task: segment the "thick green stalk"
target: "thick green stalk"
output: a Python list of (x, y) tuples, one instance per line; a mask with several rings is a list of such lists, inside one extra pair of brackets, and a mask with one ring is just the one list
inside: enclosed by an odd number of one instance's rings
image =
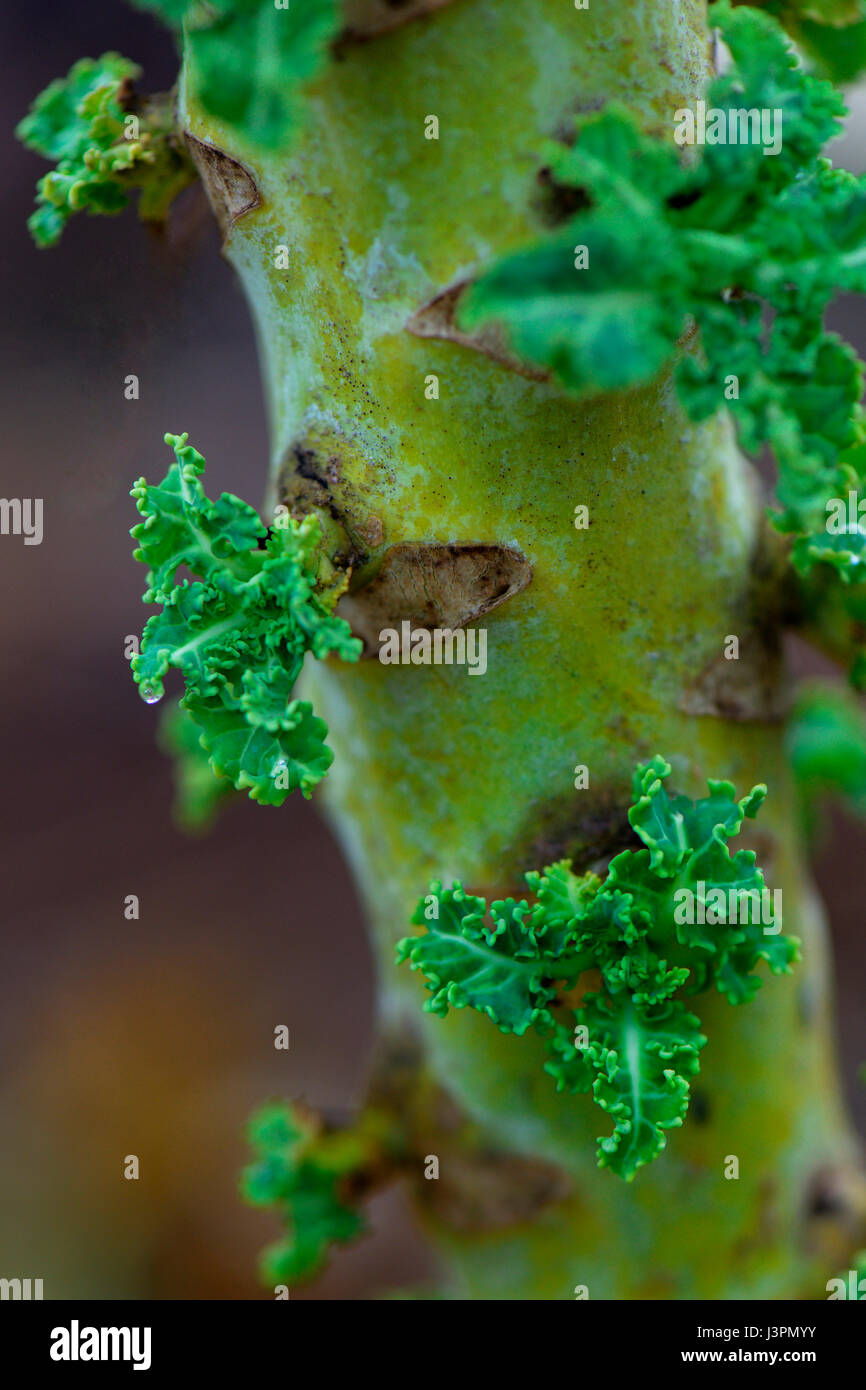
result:
[[(257, 206), (228, 221), (227, 254), (242, 278), (256, 318), (272, 419), (273, 499), (328, 515), (335, 549), (353, 557), (357, 604), (390, 546), (483, 544), (519, 551), (531, 567), (531, 582), (478, 622), (488, 630), (488, 671), (472, 677), (465, 667), (320, 665), (308, 681), (336, 754), (326, 799), (366, 901), (379, 961), (381, 1017), (389, 1030), (408, 1017), (423, 1034), (428, 1070), (474, 1124), (472, 1162), (456, 1160), (440, 1103), (421, 1106), (416, 1123), (420, 1178), (424, 1154), (441, 1155), (439, 1181), (418, 1182), (418, 1204), (461, 1297), (568, 1299), (583, 1284), (591, 1297), (823, 1297), (825, 1282), (856, 1241), (864, 1204), (834, 1072), (824, 920), (806, 876), (779, 724), (780, 680), (772, 628), (755, 611), (774, 602), (773, 561), (755, 485), (723, 419), (698, 428), (684, 420), (667, 374), (646, 389), (581, 403), (473, 347), (407, 330), (407, 323), (439, 293), (540, 229), (545, 192), (537, 177), (542, 139), (565, 129), (571, 114), (617, 98), (661, 130), (700, 89), (710, 63), (705, 11), (699, 0), (606, 0), (580, 12), (561, 0), (456, 0), (367, 43), (349, 43), (311, 91), (305, 130), (285, 157), (266, 160), (233, 146), (184, 91), (183, 113), (194, 139), (224, 149), (250, 173), (213, 157), (206, 178), (215, 202)], [(706, 1044), (692, 1111), (661, 1157), (629, 1186), (595, 1166), (595, 1137), (610, 1126), (589, 1098), (556, 1095), (538, 1039), (506, 1037), (475, 1012), (421, 1015), (421, 981), (393, 965), (393, 947), (431, 876), (496, 895), (520, 891), (522, 872), (568, 853), (583, 870), (633, 842), (624, 819), (633, 764), (658, 750), (674, 763), (673, 789), (696, 795), (707, 776), (732, 778), (740, 793), (765, 780), (771, 795), (752, 838), (771, 886), (783, 888), (785, 931), (802, 937), (805, 959), (792, 978), (767, 980), (753, 1005), (736, 1010), (719, 998), (700, 1002)], [(468, 609), (481, 603), (472, 580), (460, 579), (457, 597)], [(574, 528), (575, 506), (589, 507), (589, 529)], [(589, 768), (589, 788), (574, 789), (575, 765)], [(438, 116), (439, 140), (425, 139), (426, 117)], [(739, 659), (724, 658), (728, 636), (739, 637)]]

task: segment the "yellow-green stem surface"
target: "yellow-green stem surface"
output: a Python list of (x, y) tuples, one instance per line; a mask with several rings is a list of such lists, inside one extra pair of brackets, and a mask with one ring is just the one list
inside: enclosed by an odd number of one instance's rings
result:
[[(582, 1284), (593, 1298), (822, 1297), (835, 1260), (847, 1258), (844, 1232), (809, 1211), (820, 1173), (849, 1164), (853, 1151), (834, 1079), (824, 922), (805, 875), (779, 725), (757, 711), (748, 719), (687, 712), (688, 693), (734, 634), (748, 660), (761, 639), (747, 613), (763, 507), (724, 419), (696, 428), (679, 411), (669, 374), (643, 390), (576, 403), (554, 384), (529, 380), (467, 346), (409, 335), (405, 322), (437, 292), (538, 232), (537, 179), (543, 140), (564, 128), (572, 114), (617, 98), (659, 129), (702, 88), (709, 62), (705, 9), (700, 0), (596, 0), (583, 12), (564, 0), (456, 0), (384, 37), (347, 47), (310, 90), (306, 127), (287, 155), (267, 160), (232, 146), (186, 90), (183, 111), (193, 133), (242, 159), (255, 176), (262, 205), (236, 222), (226, 245), (254, 311), (272, 419), (274, 494), (296, 443), (330, 468), (332, 499), (367, 543), (371, 570), (396, 542), (487, 542), (519, 547), (534, 569), (531, 585), (487, 616), (488, 668), (327, 664), (309, 673), (308, 690), (329, 725), (336, 759), (323, 796), (356, 873), (374, 934), (384, 1022), (410, 1013), (423, 1031), (431, 1068), (494, 1146), (562, 1164), (573, 1181), (573, 1196), (516, 1224), (482, 1232), (426, 1222), (459, 1297), (567, 1299)], [(546, 847), (593, 840), (593, 825), (628, 805), (633, 764), (657, 751), (673, 761), (673, 789), (697, 796), (706, 777), (731, 777), (740, 793), (765, 780), (770, 793), (753, 838), (771, 886), (782, 888), (786, 931), (802, 937), (805, 959), (792, 978), (768, 978), (754, 1003), (737, 1009), (710, 995), (696, 1001), (707, 1041), (697, 1082), (703, 1109), (670, 1134), (665, 1153), (630, 1185), (595, 1167), (595, 1141), (611, 1124), (589, 1097), (557, 1095), (538, 1038), (505, 1036), (468, 1009), (440, 1019), (421, 1014), (421, 980), (393, 964), (393, 947), (432, 876), (498, 895), (519, 891), (523, 870), (542, 866)], [(589, 789), (573, 789), (575, 765), (589, 768)], [(439, 117), (439, 140), (423, 137), (428, 115)], [(574, 528), (577, 505), (589, 507), (589, 529)], [(429, 375), (439, 378), (438, 400), (424, 395)]]

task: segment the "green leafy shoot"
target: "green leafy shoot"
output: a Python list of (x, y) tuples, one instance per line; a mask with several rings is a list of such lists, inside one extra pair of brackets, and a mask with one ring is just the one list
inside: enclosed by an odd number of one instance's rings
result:
[[(152, 704), (164, 696), (164, 678), (172, 668), (182, 672), (186, 689), (180, 703), (196, 726), (213, 770), (261, 804), (280, 805), (295, 787), (308, 797), (334, 757), (324, 741), (328, 728), (308, 703), (290, 698), (306, 654), (321, 658), (333, 653), (350, 662), (358, 659), (362, 644), (332, 609), (345, 583), (321, 583), (320, 527), (312, 515), (299, 522), (285, 516), (268, 531), (252, 506), (225, 492), (214, 502), (205, 495), (201, 481), (206, 461), (182, 436), (165, 436), (176, 458), (160, 485), (139, 480), (131, 492), (144, 519), (130, 533), (139, 544), (134, 554), (149, 570), (144, 602), (161, 606), (145, 625), (139, 654), (132, 658), (132, 672), (143, 699)], [(191, 572), (194, 579), (178, 578), (181, 568)]]
[(35, 241), (42, 248), (57, 243), (69, 218), (78, 210), (94, 214), (118, 214), (127, 204), (131, 190), (140, 190), (138, 210), (142, 220), (164, 222), (171, 201), (197, 176), (181, 140), (175, 134), (171, 97), (159, 97), (144, 103), (136, 99), (132, 85), (140, 70), (132, 62), (114, 53), (107, 53), (97, 60), (84, 59), (73, 65), (66, 77), (53, 82), (37, 97), (28, 115), (18, 125), (16, 135), (26, 146), (56, 164), (37, 184), (37, 207), (27, 223)]
[(775, 16), (795, 41), (814, 69), (834, 82), (847, 83), (853, 81), (866, 66), (866, 3), (862, 0), (759, 0), (758, 7)]
[[(503, 324), (518, 354), (550, 368), (568, 388), (580, 393), (621, 389), (652, 378), (681, 346), (676, 366), (678, 391), (690, 416), (698, 420), (728, 406), (747, 452), (771, 445), (778, 465), (778, 527), (795, 535), (794, 562), (804, 574), (818, 561), (828, 561), (844, 574), (860, 565), (861, 541), (827, 543), (827, 503), (866, 476), (866, 452), (855, 447), (863, 440), (861, 365), (851, 347), (823, 328), (824, 309), (838, 291), (866, 291), (866, 183), (823, 158), (822, 149), (841, 130), (844, 102), (829, 84), (798, 67), (781, 27), (767, 14), (721, 2), (711, 10), (733, 57), (730, 69), (710, 84), (705, 105), (725, 143), (707, 142), (688, 154), (676, 147), (675, 122), (684, 141), (690, 136), (686, 114), (674, 112), (668, 141), (644, 134), (627, 111), (614, 106), (580, 121), (573, 145), (550, 145), (546, 158), (553, 186), (580, 198), (580, 209), (559, 231), (495, 263), (467, 294), (460, 323), (466, 330), (492, 318)], [(748, 113), (781, 113), (765, 134)], [(690, 349), (685, 339), (696, 325), (699, 348)]]
[(169, 26), (183, 29), (183, 43), (190, 84), (205, 111), (235, 130), (244, 141), (263, 150), (283, 149), (302, 116), (301, 87), (321, 70), (327, 61), (330, 43), (337, 35), (342, 21), (338, 0), (294, 0), (282, 7), (269, 0), (210, 0), (206, 5), (192, 0), (136, 0), (140, 7), (158, 14)]
[(849, 1269), (838, 1273), (836, 1277), (825, 1285), (829, 1300), (851, 1300), (862, 1301), (866, 1296), (866, 1249), (861, 1249), (852, 1255)]
[(214, 771), (207, 752), (202, 745), (200, 729), (176, 699), (164, 705), (158, 728), (158, 743), (162, 752), (172, 760), (175, 794), (173, 813), (176, 823), (187, 833), (203, 832), (209, 829), (222, 806), (236, 794), (233, 785), (224, 777)]
[[(862, 17), (856, 21), (845, 26), (836, 26), (804, 20), (794, 33), (798, 43), (802, 47), (817, 72), (835, 82), (849, 84), (858, 79), (866, 68), (866, 17)], [(862, 6), (858, 6), (861, 15), (866, 16), (866, 11)]]
[(866, 817), (866, 713), (860, 700), (851, 692), (831, 682), (815, 680), (804, 684), (800, 689), (786, 728), (786, 746), (798, 788), (805, 823), (810, 833), (815, 831), (820, 803), (830, 799), (841, 800), (857, 817)]
[(264, 1106), (249, 1122), (248, 1138), (258, 1157), (241, 1175), (241, 1193), (252, 1205), (277, 1207), (286, 1228), (285, 1237), (262, 1252), (261, 1277), (266, 1285), (290, 1284), (313, 1277), (322, 1268), (333, 1244), (350, 1242), (364, 1231), (364, 1220), (356, 1208), (358, 1195), (367, 1188), (367, 1170), (377, 1157), (368, 1137), (350, 1131), (327, 1131), (318, 1117), (301, 1107), (278, 1102)]
[[(751, 850), (730, 851), (728, 843), (758, 811), (767, 789), (760, 785), (738, 802), (730, 782), (709, 781), (709, 796), (695, 801), (668, 794), (663, 784), (672, 769), (661, 757), (638, 768), (629, 822), (644, 847), (615, 856), (603, 881), (592, 873), (577, 877), (566, 860), (525, 876), (534, 900), (484, 901), (454, 883), (449, 889), (434, 881), (411, 920), (426, 931), (400, 941), (396, 958), (423, 973), (430, 996), (424, 1009), (442, 1016), (451, 1008), (473, 1007), (505, 1032), (521, 1035), (532, 1029), (546, 1039), (550, 1058), (546, 1067), (560, 1091), (589, 1093), (614, 1122), (613, 1134), (599, 1140), (598, 1161), (627, 1180), (664, 1149), (666, 1130), (681, 1125), (688, 1107), (690, 1078), (699, 1070), (699, 1053), (706, 1040), (684, 998), (714, 987), (734, 1005), (750, 1001), (760, 986), (759, 961), (776, 974), (787, 973), (798, 956), (798, 941), (781, 934), (781, 919)], [(597, 972), (601, 987), (587, 990), (586, 972)]]

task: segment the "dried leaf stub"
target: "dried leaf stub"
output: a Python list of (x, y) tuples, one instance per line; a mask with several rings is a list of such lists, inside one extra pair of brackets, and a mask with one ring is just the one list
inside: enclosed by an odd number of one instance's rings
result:
[(775, 723), (784, 718), (788, 711), (788, 699), (781, 680), (781, 654), (769, 648), (758, 634), (752, 634), (751, 639), (743, 642), (739, 659), (727, 659), (722, 653), (708, 664), (681, 696), (678, 707), (688, 714), (714, 717), (739, 722)]
[(184, 136), (191, 156), (198, 170), (213, 212), (225, 241), (239, 218), (259, 205), (261, 198), (253, 176), (242, 164), (217, 147), (206, 143), (186, 132)]
[(807, 1190), (804, 1211), (804, 1244), (809, 1253), (817, 1255), (830, 1268), (845, 1268), (853, 1250), (863, 1247), (866, 1236), (866, 1181), (861, 1170), (853, 1165), (825, 1165), (811, 1176)]
[(509, 349), (505, 335), (497, 324), (491, 323), (471, 333), (465, 332), (458, 327), (456, 313), (459, 300), (470, 285), (469, 280), (463, 280), (440, 292), (413, 314), (406, 324), (407, 331), (415, 336), (451, 341), (490, 357), (501, 365), (531, 380), (544, 381), (549, 379), (549, 372), (519, 360)]
[(568, 1174), (561, 1168), (543, 1160), (499, 1153), (475, 1154), (449, 1150), (442, 1165), (439, 1180), (420, 1184), (419, 1197), (436, 1218), (456, 1230), (482, 1232), (526, 1223), (545, 1210), (568, 1199), (573, 1189)]
[(475, 544), (402, 543), (389, 548), (375, 578), (368, 585), (341, 598), (337, 611), (364, 642), (364, 656), (377, 656), (381, 632), (408, 620), (414, 628), (455, 630), (492, 610), (530, 584), (532, 568), (520, 550), (503, 545)]
[(375, 37), (389, 32), (412, 20), (417, 19), (443, 8), (455, 0), (343, 0), (346, 17), (346, 27), (342, 38), (358, 40)]

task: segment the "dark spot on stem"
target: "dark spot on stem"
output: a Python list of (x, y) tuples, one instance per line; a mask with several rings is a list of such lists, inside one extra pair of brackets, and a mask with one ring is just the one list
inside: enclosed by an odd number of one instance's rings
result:
[(305, 440), (299, 440), (290, 447), (277, 475), (276, 500), (287, 507), (292, 515), (299, 518), (313, 512), (331, 520), (326, 525), (326, 543), (331, 560), (338, 568), (350, 571), (361, 570), (384, 539), (384, 529), (379, 518), (371, 514), (358, 498), (353, 488), (343, 479), (339, 456), (321, 451)]
[(574, 873), (579, 874), (591, 871), (601, 875), (605, 873), (610, 859), (623, 850), (639, 848), (639, 843), (626, 815), (630, 799), (627, 784), (620, 789), (610, 786), (590, 791), (570, 792), (544, 806), (529, 808), (524, 829), (515, 835), (509, 860), (513, 862), (515, 883), (519, 884), (527, 866), (538, 867), (566, 859), (571, 861)]
[(698, 1090), (692, 1092), (690, 1110), (691, 1118), (695, 1124), (702, 1125), (708, 1123), (711, 1113), (711, 1105), (705, 1092)]
[(368, 41), (389, 33), (409, 22), (421, 19), (457, 1), (455, 0), (344, 0), (346, 24), (335, 45), (337, 50), (349, 44)]
[(826, 1166), (814, 1172), (804, 1194), (804, 1245), (809, 1252), (818, 1253), (830, 1265), (842, 1266), (866, 1240), (866, 1179), (861, 1169), (853, 1164)]
[(669, 195), (665, 201), (667, 206), (673, 210), (679, 210), (687, 208), (693, 205), (702, 195), (702, 190), (698, 189), (692, 189)]
[(592, 200), (586, 190), (561, 184), (555, 180), (549, 167), (544, 166), (537, 174), (537, 186), (531, 206), (544, 224), (554, 228), (578, 213), (586, 211), (592, 207)]

